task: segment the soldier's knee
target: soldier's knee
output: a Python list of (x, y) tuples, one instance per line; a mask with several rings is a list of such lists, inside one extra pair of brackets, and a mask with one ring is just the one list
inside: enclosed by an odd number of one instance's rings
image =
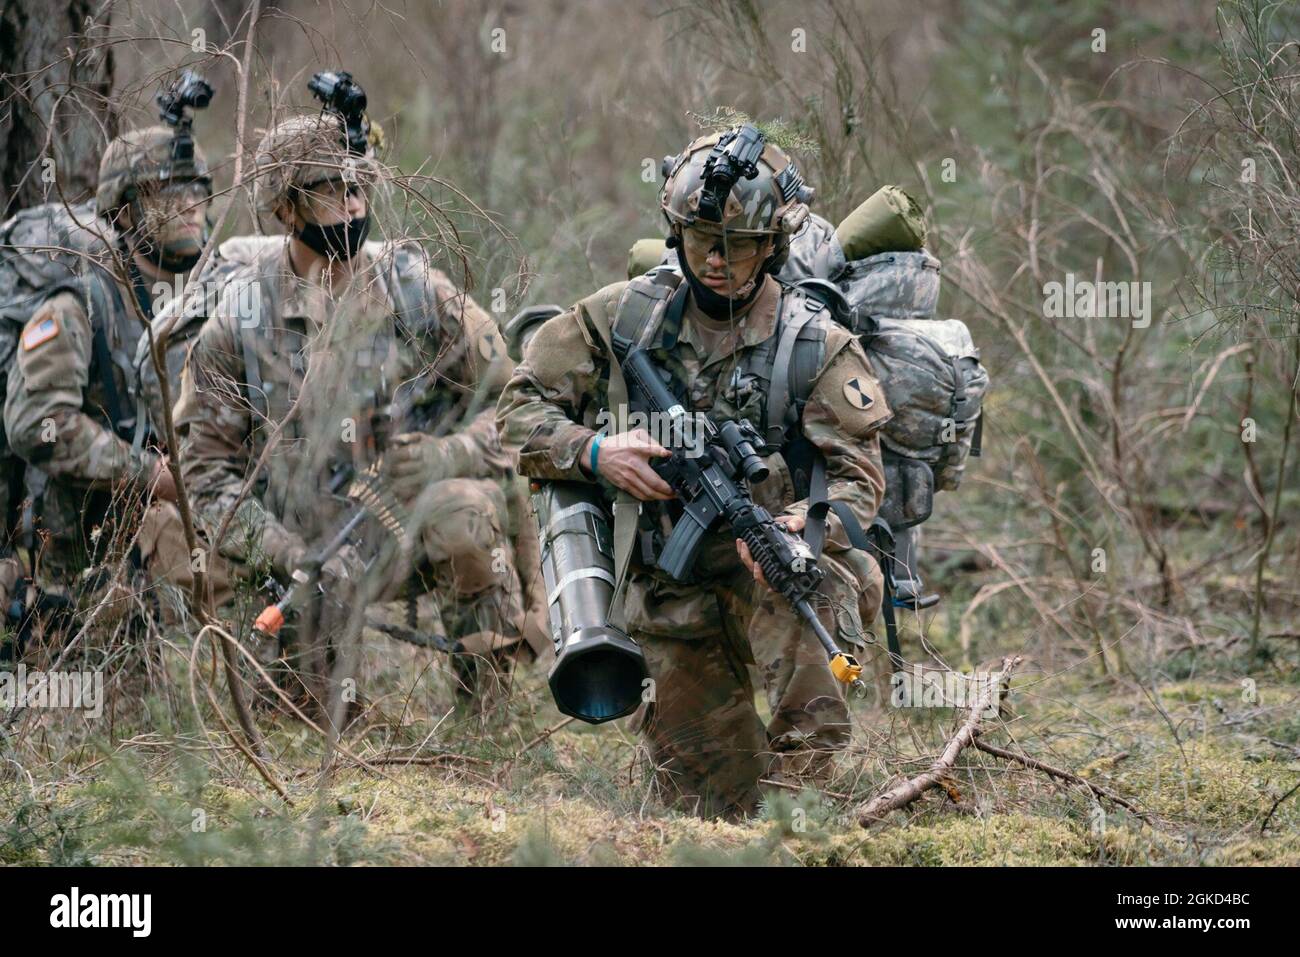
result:
[(464, 594), (473, 594), (493, 586), (506, 578), (513, 558), (505, 533), (506, 509), (504, 497), (493, 483), (477, 480), (453, 479), (439, 483), (437, 504), (426, 519), (422, 539), (425, 559), (436, 566), (446, 563), (451, 565), (456, 590)]

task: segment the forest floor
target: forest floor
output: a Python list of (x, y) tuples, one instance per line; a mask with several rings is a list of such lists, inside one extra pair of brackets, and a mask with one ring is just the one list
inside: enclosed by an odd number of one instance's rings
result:
[[(1070, 771), (1131, 803), (1141, 816), (1085, 789), (972, 748), (963, 751), (945, 785), (866, 830), (856, 820), (864, 802), (900, 777), (925, 769), (964, 717), (960, 709), (893, 707), (879, 675), (871, 695), (854, 705), (855, 741), (825, 793), (774, 790), (759, 815), (741, 824), (702, 820), (666, 809), (656, 792), (646, 752), (625, 721), (599, 727), (564, 722), (549, 700), (541, 668), (522, 669), (507, 703), (486, 717), (457, 710), (445, 660), (372, 634), (367, 641), (364, 678), (372, 703), (347, 733), (331, 775), (320, 775), (325, 742), (295, 719), (259, 712), (273, 774), (288, 800), (268, 786), (223, 733), (211, 707), (203, 706), (206, 730), (195, 723), (188, 675), (189, 649), (169, 644), (140, 698), (127, 693), (137, 675), (109, 694), (110, 711), (92, 726), (79, 717), (43, 712), (20, 725), (0, 788), (0, 864), (710, 864), (965, 865), (1300, 864), (1300, 748), (1300, 679), (1293, 641), (1272, 642), (1274, 657), (1241, 680), (1244, 643), (1166, 650), (1158, 674), (1102, 676), (1094, 658), (1050, 660), (1025, 652), (1000, 718), (989, 722), (983, 739)], [(928, 638), (934, 648), (951, 647), (937, 619)], [(218, 679), (212, 691), (224, 705), (226, 695)]]

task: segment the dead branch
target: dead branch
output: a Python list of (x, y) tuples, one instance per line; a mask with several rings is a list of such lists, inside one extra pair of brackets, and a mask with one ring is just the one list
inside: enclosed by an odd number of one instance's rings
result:
[(977, 749), (1001, 758), (1014, 761), (1030, 769), (1041, 771), (1048, 775), (1089, 789), (1096, 797), (1108, 800), (1124, 808), (1148, 824), (1152, 823), (1150, 817), (1127, 800), (1105, 788), (1068, 771), (1047, 764), (1034, 758), (1016, 753), (987, 743), (977, 737), (973, 743)]
[(925, 772), (890, 789), (870, 801), (859, 817), (859, 826), (868, 827), (890, 812), (913, 802), (926, 791), (939, 785), (950, 774), (961, 751), (972, 744), (979, 733), (984, 714), (1000, 700), (1002, 687), (1022, 661), (1020, 655), (1003, 659), (1001, 669), (983, 687), (958, 731), (950, 740), (942, 753)]

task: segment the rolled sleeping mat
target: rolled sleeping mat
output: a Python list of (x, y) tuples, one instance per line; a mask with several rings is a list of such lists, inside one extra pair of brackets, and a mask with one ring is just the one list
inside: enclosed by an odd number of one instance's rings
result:
[(532, 484), (532, 501), (539, 532), (543, 578), (547, 590), (549, 614), (556, 659), (547, 679), (556, 704), (561, 713), (595, 725), (630, 714), (640, 705), (649, 673), (642, 650), (624, 631), (608, 623), (607, 617), (615, 586), (612, 532), (599, 485), (579, 482), (540, 482)]
[(545, 304), (527, 307), (519, 311), (505, 323), (502, 332), (507, 344), (507, 351), (512, 360), (517, 363), (522, 361), (523, 353), (531, 337), (545, 321), (564, 311), (560, 306), (553, 304)]
[(885, 252), (914, 252), (924, 247), (926, 236), (923, 210), (911, 196), (897, 186), (887, 185), (882, 187), (850, 213), (835, 229), (835, 234), (844, 252), (845, 259), (850, 262), (863, 259)]
[(643, 238), (636, 241), (629, 250), (627, 273), (628, 280), (642, 275), (661, 264), (667, 249), (666, 240), (654, 238)]

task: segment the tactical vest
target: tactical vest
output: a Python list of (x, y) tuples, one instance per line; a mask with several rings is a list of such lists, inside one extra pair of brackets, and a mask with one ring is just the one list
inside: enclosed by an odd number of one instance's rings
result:
[[(244, 364), (244, 390), (253, 413), (250, 432), (253, 462), (259, 458), (267, 435), (276, 423), (284, 421), (293, 405), (292, 383), (267, 380), (263, 373), (259, 350), (259, 338), (273, 355), (280, 356), (287, 352), (287, 362), (295, 372), (305, 373), (306, 334), (284, 329), (279, 322), (254, 321), (252, 315), (240, 314), (239, 333)], [(374, 332), (365, 353), (381, 365), (394, 348), (400, 349), (412, 330), (436, 316), (436, 305), (426, 301), (424, 285), (419, 276), (417, 259), (419, 251), (410, 247), (399, 247), (391, 251), (376, 250), (374, 254), (385, 256), (388, 261), (381, 273), (394, 322)], [(273, 255), (258, 263), (249, 279), (256, 282), (263, 316), (278, 316), (278, 295), (282, 258)], [(388, 406), (400, 388), (414, 387), (412, 383), (388, 382), (383, 395), (374, 395), (374, 410)], [(267, 478), (263, 473), (258, 476), (256, 488), (259, 495), (265, 491)], [(289, 438), (301, 438), (299, 422), (291, 422)], [(247, 305), (246, 297), (239, 296), (235, 305)]]
[[(801, 289), (781, 284), (775, 333), (755, 348), (748, 350), (735, 374), (754, 381), (759, 413), (753, 422), (765, 440), (760, 455), (779, 453), (786, 459), (798, 497), (807, 497), (812, 465), (809, 444), (802, 434), (802, 412), (825, 357), (825, 346), (831, 315), (824, 302)], [(651, 352), (657, 362), (672, 373), (679, 398), (686, 399), (681, 366), (673, 354), (680, 330), (688, 293), (681, 274), (672, 268), (660, 267), (629, 281), (617, 305), (611, 331), (615, 348), (625, 352), (638, 347)]]

